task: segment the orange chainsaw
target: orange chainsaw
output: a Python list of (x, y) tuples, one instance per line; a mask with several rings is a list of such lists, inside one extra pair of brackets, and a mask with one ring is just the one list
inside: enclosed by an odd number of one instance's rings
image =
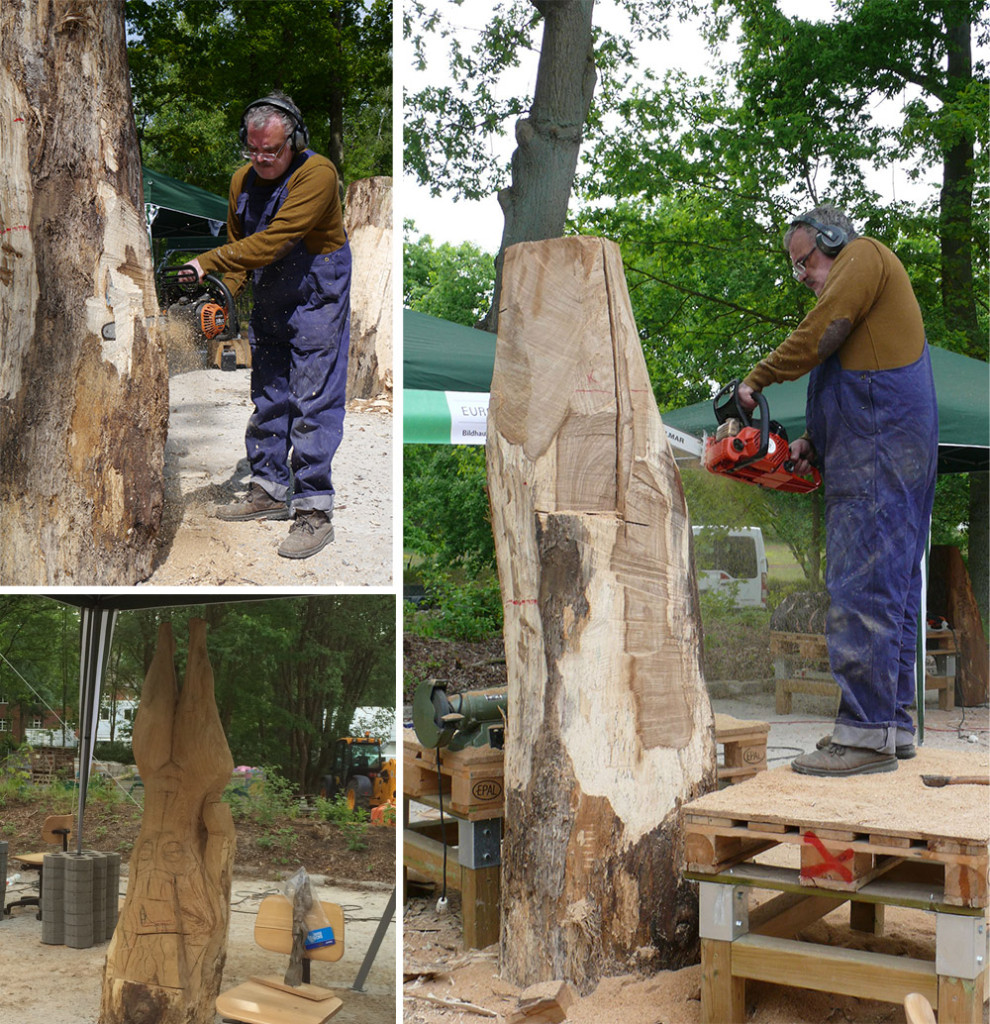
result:
[(774, 490), (799, 493), (814, 491), (822, 483), (819, 471), (813, 467), (811, 479), (796, 473), (789, 455), (789, 444), (785, 428), (779, 423), (770, 419), (766, 398), (759, 392), (753, 393), (759, 415), (755, 423), (737, 401), (738, 380), (733, 380), (719, 391), (712, 402), (718, 428), (715, 434), (706, 438), (702, 462), (708, 471)]

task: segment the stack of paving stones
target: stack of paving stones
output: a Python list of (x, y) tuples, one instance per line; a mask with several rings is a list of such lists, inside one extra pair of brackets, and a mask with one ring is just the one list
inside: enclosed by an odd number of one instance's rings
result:
[(41, 902), (42, 931), (41, 942), (48, 944), (63, 944), (71, 948), (84, 949), (108, 940), (113, 934), (118, 918), (118, 895), (121, 858), (119, 854), (84, 850), (80, 853), (60, 852), (46, 855), (44, 859), (44, 881)]

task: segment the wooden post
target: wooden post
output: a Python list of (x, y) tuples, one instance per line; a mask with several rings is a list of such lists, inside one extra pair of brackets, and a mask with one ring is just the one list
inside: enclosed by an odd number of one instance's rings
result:
[(507, 251), (488, 428), (488, 483), (504, 610), (508, 689), (508, 727), (506, 731), (501, 953), (503, 975), (521, 987), (562, 977), (586, 993), (604, 973), (645, 944), (657, 946), (664, 968), (697, 961), (697, 900), (680, 875), (682, 835), (678, 815), (680, 805), (716, 785), (713, 715), (702, 678), (700, 629), (690, 530), (681, 482), (662, 429), (630, 307), (617, 246), (597, 238), (572, 238), (515, 245)]
[(392, 290), (392, 262), (393, 212), (392, 179), (388, 177), (374, 177), (353, 182), (347, 190), (345, 209), (345, 225), (349, 237), (353, 260), (351, 295), (351, 324), (347, 392), (347, 400), (374, 398), (391, 391), (393, 366)]
[(0, 534), (0, 577), (6, 585), (130, 585), (150, 574), (162, 514), (164, 490), (164, 449), (168, 415), (168, 380), (165, 355), (154, 328), (157, 304), (141, 188), (141, 166), (129, 91), (123, 0), (81, 4), (44, 0), (3, 0), (0, 58), (0, 154), (4, 169), (0, 179), (0, 495), (4, 521)]
[(160, 626), (157, 649), (144, 684), (133, 733), (134, 756), (144, 784), (145, 804), (141, 828), (131, 859), (126, 900), (107, 954), (99, 1024), (212, 1024), (225, 960), (235, 836), (229, 806), (220, 800), (234, 765), (215, 705), (212, 671), (206, 651), (206, 621), (191, 619), (189, 652), (184, 686), (179, 692), (173, 666), (174, 642), (169, 624)]

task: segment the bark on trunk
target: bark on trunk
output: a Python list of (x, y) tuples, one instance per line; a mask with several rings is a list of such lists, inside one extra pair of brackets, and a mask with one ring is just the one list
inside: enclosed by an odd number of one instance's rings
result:
[(594, 0), (531, 0), (545, 21), (533, 103), (528, 116), (520, 119), (515, 128), (517, 146), (512, 158), (510, 186), (497, 193), (505, 220), (501, 245), (495, 261), (495, 277), (492, 306), (481, 326), (492, 333), (498, 329), (504, 254), (511, 244), (561, 237), (584, 130), (597, 78), (592, 41), (592, 15)]
[(346, 227), (353, 255), (353, 270), (351, 292), (351, 320), (347, 399), (368, 399), (391, 393), (393, 360), (392, 307), (392, 178), (374, 177), (353, 182), (348, 189), (345, 211)]
[(715, 785), (715, 748), (712, 713), (702, 676), (702, 645), (689, 522), (680, 478), (663, 432), (629, 304), (618, 247), (600, 239), (574, 238), (517, 245), (507, 252), (488, 428), (488, 480), (505, 619), (509, 722), (506, 736), (501, 953), (503, 974), (520, 986), (563, 977), (586, 993), (610, 967), (626, 963), (640, 946), (655, 945), (663, 967), (678, 967), (697, 960), (697, 899), (680, 879), (682, 837), (677, 808)]
[(102, 990), (100, 1024), (212, 1024), (225, 961), (235, 837), (230, 808), (220, 799), (234, 767), (216, 708), (213, 674), (207, 655), (205, 620), (190, 620), (189, 652), (184, 686), (178, 691), (173, 662), (174, 646), (170, 624), (162, 624), (154, 660), (145, 681), (133, 734), (134, 757), (144, 783), (145, 803), (139, 836), (132, 855), (126, 900), (108, 951)]
[(157, 308), (141, 192), (141, 169), (132, 113), (125, 49), (123, 1), (4, 0), (0, 43), (0, 164), (0, 336), (0, 500), (4, 509), (0, 543), (0, 582), (8, 585), (131, 584), (149, 574), (162, 512), (164, 449), (168, 411), (166, 362), (150, 321)]

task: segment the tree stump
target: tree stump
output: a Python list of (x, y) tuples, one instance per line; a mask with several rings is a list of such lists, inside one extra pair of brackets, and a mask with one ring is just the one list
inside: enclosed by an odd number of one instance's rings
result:
[(4, 169), (0, 182), (0, 498), (4, 524), (0, 536), (0, 582), (19, 585), (127, 585), (149, 575), (162, 514), (164, 449), (168, 414), (168, 378), (164, 352), (152, 329), (157, 308), (149, 240), (143, 214), (140, 159), (131, 105), (125, 46), (124, 0), (101, 3), (59, 3), (52, 0), (4, 0), (0, 52), (0, 155)]
[(505, 751), (505, 838), (503, 846), (501, 959), (503, 975), (519, 986), (564, 978), (586, 993), (610, 967), (623, 964), (642, 946), (654, 945), (664, 968), (680, 967), (697, 959), (697, 899), (680, 877), (682, 835), (677, 808), (717, 784), (713, 716), (702, 675), (702, 645), (690, 526), (682, 486), (657, 410), (629, 303), (617, 245), (597, 238), (571, 238), (520, 244), (507, 250), (488, 427), (488, 486), (505, 617), (508, 711)]
[(345, 224), (353, 254), (353, 269), (351, 289), (351, 321), (347, 392), (347, 400), (374, 398), (392, 391), (393, 353), (392, 309), (392, 178), (374, 177), (353, 182), (346, 191)]
[(107, 953), (99, 1024), (212, 1024), (225, 961), (235, 834), (229, 807), (220, 798), (231, 777), (233, 762), (216, 709), (212, 671), (206, 651), (206, 621), (192, 619), (185, 684), (179, 692), (173, 664), (174, 645), (170, 624), (160, 626), (156, 652), (145, 681), (132, 735), (136, 763), (144, 784), (145, 803), (140, 832), (130, 860), (130, 875), (125, 903)]

